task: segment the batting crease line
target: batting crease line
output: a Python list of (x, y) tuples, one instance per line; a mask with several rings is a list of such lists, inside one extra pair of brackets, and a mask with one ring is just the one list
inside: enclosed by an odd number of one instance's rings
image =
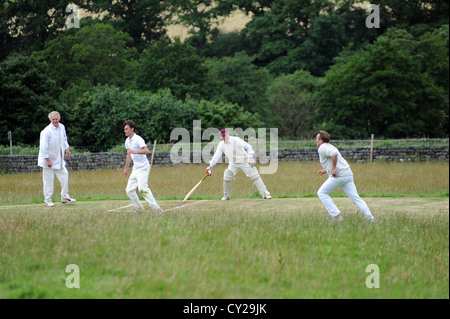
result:
[[(180, 205), (169, 209), (164, 210), (164, 212), (170, 211), (173, 210), (184, 207), (208, 201), (210, 200), (204, 200), (206, 201), (201, 201), (193, 202), (185, 204)], [(118, 208), (110, 210), (108, 210), (108, 212), (112, 212), (116, 211), (133, 206), (133, 204), (132, 204)], [(141, 204), (145, 203), (145, 201), (141, 201)]]
[[(131, 205), (124, 206), (116, 209), (108, 210), (108, 212), (112, 212), (123, 209), (129, 207), (133, 206), (133, 204), (129, 204)], [(141, 204), (145, 203), (145, 201), (141, 201)]]
[(173, 210), (184, 207), (196, 204), (203, 203), (207, 201), (210, 201), (208, 200), (204, 200), (202, 201), (193, 202), (185, 204), (184, 204), (177, 206), (174, 207), (169, 209), (164, 210), (164, 212), (170, 211)]

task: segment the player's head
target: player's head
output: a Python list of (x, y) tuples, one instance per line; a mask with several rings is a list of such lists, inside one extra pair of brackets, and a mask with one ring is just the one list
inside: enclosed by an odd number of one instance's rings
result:
[(219, 135), (223, 141), (227, 142), (229, 138), (229, 130), (227, 129), (222, 129), (221, 131), (220, 129)]
[(317, 146), (319, 146), (324, 143), (329, 143), (330, 139), (330, 135), (325, 131), (323, 130), (319, 130), (316, 137)]
[(126, 136), (131, 136), (135, 133), (136, 127), (136, 126), (135, 122), (131, 120), (128, 120), (123, 122), (124, 132)]
[(54, 126), (57, 127), (59, 126), (60, 116), (59, 112), (55, 111), (53, 111), (49, 113), (48, 116), (49, 119)]

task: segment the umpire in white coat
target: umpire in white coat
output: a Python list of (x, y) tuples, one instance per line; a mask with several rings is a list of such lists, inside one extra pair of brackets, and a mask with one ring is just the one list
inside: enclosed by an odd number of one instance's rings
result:
[(224, 195), (222, 200), (231, 200), (231, 183), (239, 170), (242, 170), (250, 179), (258, 189), (263, 199), (271, 199), (271, 195), (264, 184), (256, 167), (255, 166), (254, 152), (250, 144), (247, 143), (238, 137), (229, 136), (229, 131), (226, 129), (222, 129), (219, 133), (222, 140), (218, 145), (217, 149), (206, 170), (206, 173), (210, 175), (213, 167), (221, 157), (223, 152), (229, 161), (229, 166), (224, 172), (223, 187)]
[(316, 140), (320, 161), (324, 169), (318, 171), (319, 176), (327, 173), (329, 177), (318, 190), (317, 194), (334, 221), (342, 221), (343, 219), (339, 210), (329, 195), (331, 192), (340, 187), (360, 210), (363, 214), (365, 219), (371, 221), (375, 220), (369, 208), (363, 199), (362, 200), (358, 193), (353, 178), (353, 173), (347, 161), (342, 156), (338, 149), (329, 143), (330, 141), (330, 136), (325, 130), (320, 130), (316, 136)]
[(47, 207), (53, 207), (54, 205), (52, 198), (54, 187), (54, 176), (56, 175), (61, 185), (61, 201), (63, 204), (76, 202), (76, 200), (70, 197), (68, 193), (69, 189), (68, 184), (68, 172), (66, 168), (66, 163), (64, 159), (64, 153), (66, 157), (70, 157), (69, 145), (68, 142), (65, 127), (60, 121), (60, 114), (56, 111), (52, 111), (48, 116), (51, 122), (46, 128), (41, 131), (40, 136), (40, 148), (38, 158), (38, 166), (43, 167), (43, 184), (44, 202)]

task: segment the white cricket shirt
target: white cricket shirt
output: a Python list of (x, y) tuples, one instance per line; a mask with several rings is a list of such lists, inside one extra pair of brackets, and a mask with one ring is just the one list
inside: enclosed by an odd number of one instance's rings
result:
[(326, 171), (329, 176), (332, 176), (332, 157), (336, 155), (338, 156), (338, 160), (336, 166), (337, 176), (348, 176), (353, 175), (352, 171), (348, 163), (342, 156), (338, 149), (334, 146), (328, 143), (323, 143), (318, 149), (320, 161), (323, 167)]
[[(132, 138), (128, 137), (125, 142), (125, 146), (128, 151), (128, 149), (136, 151), (140, 150), (147, 145), (146, 144), (144, 140), (144, 139), (135, 133)], [(131, 157), (133, 161), (133, 167), (138, 168), (142, 167), (148, 164), (149, 164), (149, 162), (146, 154), (131, 154)]]

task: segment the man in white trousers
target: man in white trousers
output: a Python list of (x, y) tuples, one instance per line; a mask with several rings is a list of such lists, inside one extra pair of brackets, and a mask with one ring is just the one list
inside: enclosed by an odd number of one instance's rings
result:
[(40, 148), (38, 158), (38, 166), (43, 167), (43, 184), (44, 202), (47, 207), (55, 207), (52, 198), (54, 187), (54, 176), (56, 175), (61, 185), (61, 201), (63, 204), (76, 202), (76, 200), (70, 197), (68, 193), (68, 172), (66, 168), (66, 163), (64, 159), (64, 153), (66, 157), (70, 157), (69, 145), (68, 142), (65, 127), (60, 121), (60, 114), (56, 111), (52, 111), (48, 116), (51, 122), (46, 128), (41, 131), (40, 136)]
[(229, 162), (229, 166), (224, 172), (223, 188), (224, 194), (222, 200), (231, 200), (231, 183), (234, 179), (234, 177), (240, 169), (246, 174), (258, 189), (263, 199), (271, 199), (271, 195), (264, 184), (256, 167), (255, 166), (254, 152), (250, 144), (247, 143), (238, 137), (230, 136), (228, 129), (222, 129), (219, 133), (222, 140), (218, 145), (217, 149), (206, 170), (206, 172), (211, 177), (212, 169), (216, 164), (224, 152)]
[(319, 176), (327, 172), (328, 178), (319, 189), (317, 193), (320, 199), (331, 216), (333, 221), (342, 221), (343, 219), (339, 210), (329, 195), (331, 192), (340, 187), (357, 206), (363, 214), (366, 220), (373, 221), (374, 218), (367, 204), (359, 197), (353, 178), (353, 173), (347, 161), (342, 156), (338, 149), (329, 143), (330, 141), (330, 136), (326, 131), (320, 130), (316, 136), (316, 140), (320, 161), (324, 169), (318, 171)]
[(136, 127), (135, 121), (128, 120), (123, 123), (124, 128), (124, 132), (127, 137), (125, 144), (127, 150), (127, 154), (125, 166), (123, 172), (124, 177), (128, 177), (128, 168), (132, 160), (133, 162), (133, 169), (130, 175), (126, 189), (126, 193), (131, 200), (136, 211), (145, 211), (139, 199), (136, 189), (142, 194), (144, 198), (153, 210), (161, 214), (163, 211), (157, 203), (148, 185), (148, 179), (150, 171), (150, 165), (147, 156), (150, 152), (143, 138), (135, 133)]

